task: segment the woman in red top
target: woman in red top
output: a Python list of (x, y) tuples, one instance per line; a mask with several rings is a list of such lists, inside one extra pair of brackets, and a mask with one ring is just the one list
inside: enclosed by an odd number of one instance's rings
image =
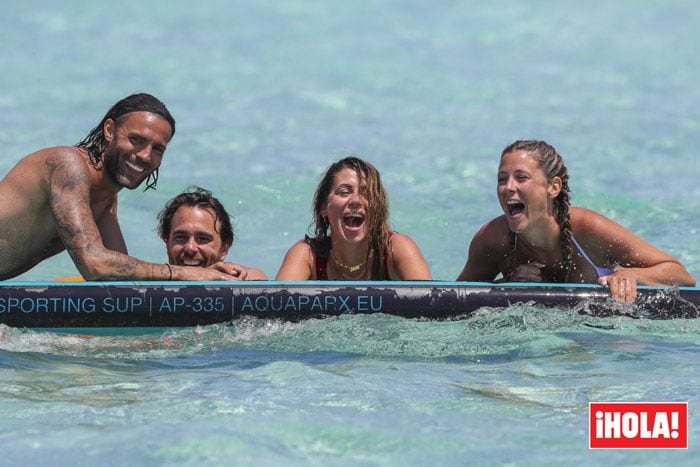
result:
[(331, 165), (319, 184), (314, 197), (314, 214), (315, 238), (309, 236), (293, 245), (287, 253), (276, 277), (277, 280), (428, 280), (432, 277), (429, 268), (417, 245), (409, 236), (390, 231), (388, 219), (388, 200), (377, 169), (367, 162), (356, 157), (347, 157)]

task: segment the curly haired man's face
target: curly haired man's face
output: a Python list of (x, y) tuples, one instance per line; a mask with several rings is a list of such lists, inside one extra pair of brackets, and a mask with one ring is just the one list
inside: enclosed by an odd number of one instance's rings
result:
[(228, 252), (228, 246), (224, 245), (219, 234), (220, 226), (214, 213), (210, 209), (183, 205), (173, 214), (171, 229), (166, 244), (169, 262), (174, 265), (207, 267), (224, 260)]

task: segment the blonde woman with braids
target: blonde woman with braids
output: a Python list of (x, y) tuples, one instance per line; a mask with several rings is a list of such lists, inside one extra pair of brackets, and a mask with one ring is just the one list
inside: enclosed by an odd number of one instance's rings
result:
[(314, 238), (308, 236), (291, 247), (287, 253), (276, 277), (277, 280), (428, 280), (432, 277), (429, 268), (418, 247), (410, 237), (390, 230), (388, 219), (388, 201), (378, 170), (369, 163), (356, 157), (347, 157), (331, 165), (316, 190), (313, 207), (315, 232)]
[(598, 283), (609, 288), (613, 298), (626, 303), (632, 302), (636, 296), (637, 285), (664, 285), (695, 286), (695, 280), (678, 260), (641, 239), (625, 228), (600, 214), (583, 208), (570, 207), (569, 178), (563, 159), (553, 147), (542, 141), (516, 141), (503, 150), (498, 171), (497, 195), (504, 214), (482, 226), (472, 239), (467, 262), (457, 281), (492, 281), (501, 273), (504, 281), (576, 283)]

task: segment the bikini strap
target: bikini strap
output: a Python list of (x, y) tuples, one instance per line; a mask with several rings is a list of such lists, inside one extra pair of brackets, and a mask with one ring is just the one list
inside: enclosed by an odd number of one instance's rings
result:
[(600, 277), (609, 275), (613, 273), (614, 269), (602, 267), (597, 266), (590, 258), (582, 248), (572, 234), (571, 239), (573, 243), (581, 255), (590, 265), (596, 272), (599, 278)]

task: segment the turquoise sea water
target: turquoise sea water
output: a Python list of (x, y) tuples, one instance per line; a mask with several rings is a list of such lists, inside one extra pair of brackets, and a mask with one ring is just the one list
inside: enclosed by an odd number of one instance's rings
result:
[[(500, 212), (495, 196), (495, 169), (501, 149), (517, 138), (547, 139), (567, 158), (574, 204), (600, 211), (681, 260), (696, 277), (700, 276), (698, 160), (695, 147), (700, 127), (697, 46), (700, 41), (700, 8), (690, 1), (547, 2), (287, 1), (135, 2), (28, 1), (4, 3), (0, 26), (0, 173), (4, 173), (22, 156), (41, 147), (75, 143), (87, 134), (116, 100), (138, 90), (160, 96), (177, 119), (177, 133), (166, 153), (157, 192), (120, 194), (120, 220), (131, 254), (152, 261), (165, 261), (164, 247), (155, 233), (155, 215), (167, 200), (191, 183), (211, 188), (233, 213), (237, 237), (229, 259), (260, 268), (273, 277), (287, 248), (305, 233), (310, 221), (310, 201), (319, 176), (328, 164), (346, 154), (359, 154), (379, 167), (391, 197), (392, 227), (413, 237), (422, 248), (436, 279), (454, 279), (463, 265), (469, 240), (480, 225)], [(384, 316), (349, 316), (293, 324), (248, 319), (225, 326), (84, 338), (0, 327), (0, 435), (6, 464), (234, 464), (612, 464), (693, 465), (700, 433), (699, 320), (656, 321), (591, 317), (564, 310), (516, 306), (483, 312), (465, 321), (427, 322)], [(590, 451), (587, 447), (588, 401), (689, 401), (690, 447), (687, 451)], [(39, 281), (76, 272), (69, 259), (62, 254), (18, 278)]]

